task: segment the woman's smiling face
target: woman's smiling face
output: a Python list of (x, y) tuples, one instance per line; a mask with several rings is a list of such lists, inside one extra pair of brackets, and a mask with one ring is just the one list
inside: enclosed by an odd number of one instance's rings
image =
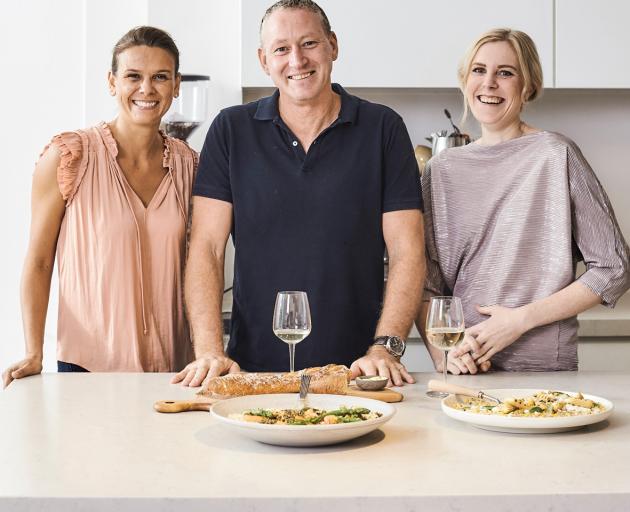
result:
[(109, 72), (109, 85), (111, 93), (117, 97), (119, 108), (119, 115), (134, 123), (142, 124), (159, 125), (161, 118), (168, 110), (174, 97), (179, 93), (180, 76), (175, 72), (175, 63), (173, 57), (168, 52), (161, 48), (141, 45), (129, 48), (118, 55), (118, 69), (116, 74)]
[(515, 123), (520, 121), (520, 114), (523, 104), (523, 82), (517, 56), (512, 47), (507, 41), (497, 41), (483, 44), (475, 56), (467, 78), (464, 92), (472, 113), (479, 123), (484, 127), (496, 131), (511, 126)]

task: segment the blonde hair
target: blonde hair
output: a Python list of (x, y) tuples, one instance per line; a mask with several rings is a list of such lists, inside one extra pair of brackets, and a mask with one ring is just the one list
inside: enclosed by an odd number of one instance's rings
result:
[[(458, 71), (458, 79), (463, 93), (476, 55), (483, 45), (490, 42), (508, 42), (516, 54), (523, 83), (521, 98), (524, 103), (532, 101), (541, 96), (543, 89), (543, 74), (539, 56), (535, 44), (529, 35), (524, 32), (507, 28), (498, 28), (487, 31), (478, 38), (469, 49), (460, 64)], [(464, 118), (466, 117), (469, 106), (464, 92)]]

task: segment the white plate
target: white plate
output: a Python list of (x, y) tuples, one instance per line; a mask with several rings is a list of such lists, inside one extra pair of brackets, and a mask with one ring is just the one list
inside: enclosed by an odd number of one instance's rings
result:
[(373, 431), (393, 417), (396, 408), (387, 403), (371, 399), (341, 395), (314, 394), (308, 395), (307, 402), (308, 406), (326, 410), (333, 410), (343, 406), (351, 407), (360, 406), (382, 414), (380, 418), (353, 423), (329, 425), (274, 425), (253, 423), (231, 418), (230, 414), (239, 414), (249, 409), (260, 408), (298, 409), (298, 394), (270, 394), (266, 395), (252, 395), (223, 400), (214, 404), (209, 412), (225, 426), (239, 434), (264, 443), (283, 446), (319, 446), (339, 443), (359, 437)]
[[(590, 415), (555, 417), (516, 417), (480, 414), (456, 409), (452, 406), (457, 400), (454, 395), (450, 395), (442, 400), (442, 409), (446, 415), (457, 420), (465, 422), (482, 429), (513, 433), (554, 433), (572, 430), (603, 421), (611, 415), (614, 407), (612, 402), (606, 399), (592, 395), (584, 394), (584, 397), (602, 404), (605, 409), (603, 412)], [(519, 398), (534, 394), (542, 389), (489, 389), (484, 392), (501, 399), (512, 397)], [(562, 391), (573, 396), (577, 392)]]

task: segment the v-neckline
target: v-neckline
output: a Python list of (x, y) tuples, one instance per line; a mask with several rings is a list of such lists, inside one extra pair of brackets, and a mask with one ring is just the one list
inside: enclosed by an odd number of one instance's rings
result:
[(155, 201), (168, 178), (168, 170), (164, 175), (158, 186), (149, 201), (146, 205), (142, 199), (136, 191), (131, 185), (128, 180), (124, 172), (118, 162), (116, 158), (114, 158), (115, 163), (122, 177), (125, 186), (131, 191), (132, 195), (145, 212), (149, 210)]
[(152, 196), (149, 200), (146, 205), (140, 196), (129, 182), (117, 158), (118, 154), (118, 145), (109, 126), (106, 122), (102, 122), (100, 126), (101, 135), (120, 174), (125, 186), (131, 191), (132, 195), (141, 207), (144, 212), (148, 211), (156, 200), (164, 185), (167, 180), (169, 174), (170, 164), (166, 161), (169, 154), (168, 142), (165, 135), (160, 131), (163, 143), (162, 162), (162, 169), (167, 169), (159, 184)]

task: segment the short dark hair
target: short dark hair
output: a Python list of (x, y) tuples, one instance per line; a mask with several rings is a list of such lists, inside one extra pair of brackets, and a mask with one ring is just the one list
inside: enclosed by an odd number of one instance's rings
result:
[(172, 37), (165, 31), (155, 27), (149, 26), (138, 26), (128, 31), (116, 44), (113, 49), (111, 68), (111, 73), (116, 74), (118, 67), (118, 56), (127, 49), (138, 46), (146, 46), (160, 48), (168, 52), (174, 58), (175, 73), (179, 73), (179, 51)]
[(321, 7), (317, 3), (312, 0), (279, 0), (267, 9), (260, 23), (259, 34), (262, 34), (263, 24), (273, 12), (279, 9), (302, 9), (307, 10), (316, 14), (320, 17), (320, 20), (326, 36), (329, 36), (332, 32), (330, 23), (327, 16)]

